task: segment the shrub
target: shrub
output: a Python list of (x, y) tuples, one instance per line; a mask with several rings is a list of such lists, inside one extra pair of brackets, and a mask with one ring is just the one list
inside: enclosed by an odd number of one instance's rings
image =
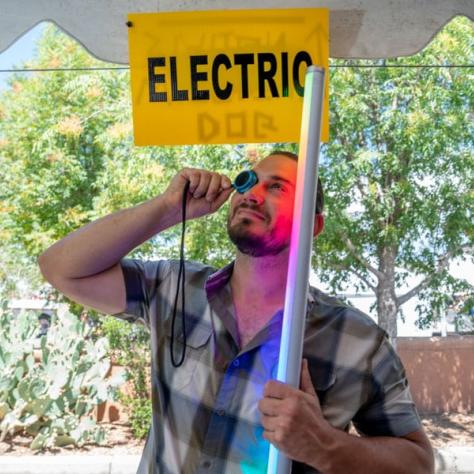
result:
[(149, 376), (150, 371), (149, 364), (150, 359), (149, 340), (149, 334), (143, 326), (122, 321), (112, 317), (107, 317), (102, 320), (102, 333), (108, 337), (111, 353), (116, 362), (125, 367), (125, 377), (131, 384), (132, 396), (119, 394), (120, 401), (127, 410), (132, 430), (133, 436), (140, 439), (145, 438), (149, 428), (151, 420), (150, 381)]
[(151, 401), (147, 398), (136, 398), (120, 394), (119, 397), (120, 400), (128, 410), (130, 423), (133, 436), (138, 439), (142, 439), (146, 438), (150, 426), (152, 411)]
[(102, 402), (116, 397), (116, 388), (125, 381), (120, 375), (112, 380), (106, 379), (110, 366), (108, 355), (108, 340), (103, 337), (94, 341), (88, 338), (90, 329), (74, 315), (67, 313), (59, 318), (53, 318), (47, 336), (42, 336), (39, 341), (39, 362), (35, 362), (34, 347), (38, 345), (37, 332), (37, 320), (26, 313), (15, 316), (4, 308), (0, 313), (0, 414), (0, 441), (19, 432), (27, 432), (35, 437), (29, 447), (35, 449), (72, 444), (80, 446), (87, 442), (102, 443), (106, 434), (89, 415), (95, 406)]

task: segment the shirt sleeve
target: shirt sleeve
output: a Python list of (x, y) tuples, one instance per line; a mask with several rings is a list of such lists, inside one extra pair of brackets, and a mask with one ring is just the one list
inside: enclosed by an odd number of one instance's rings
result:
[(372, 359), (372, 370), (369, 376), (369, 396), (367, 401), (359, 410), (353, 420), (354, 425), (359, 433), (369, 436), (402, 436), (420, 429), (422, 424), (411, 396), (403, 364), (390, 343), (386, 334)]
[(155, 300), (157, 295), (158, 289), (170, 272), (170, 264), (168, 260), (150, 261), (143, 261), (131, 259), (123, 259), (120, 263), (122, 270), (125, 284), (126, 294), (126, 308), (124, 312), (112, 315), (130, 322), (140, 322), (150, 327), (150, 308), (151, 302)]

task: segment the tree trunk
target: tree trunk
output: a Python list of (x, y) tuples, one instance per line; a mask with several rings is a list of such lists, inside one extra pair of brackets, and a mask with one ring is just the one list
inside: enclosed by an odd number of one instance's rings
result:
[(399, 307), (395, 291), (395, 265), (396, 247), (384, 247), (381, 252), (379, 268), (384, 277), (378, 279), (378, 284), (376, 288), (376, 303), (377, 307), (378, 323), (388, 334), (392, 343), (395, 344), (397, 335), (397, 316)]

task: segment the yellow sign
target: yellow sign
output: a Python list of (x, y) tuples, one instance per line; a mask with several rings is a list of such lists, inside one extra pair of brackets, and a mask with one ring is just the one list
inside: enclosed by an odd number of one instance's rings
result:
[[(282, 10), (244, 10), (141, 14), (129, 14), (129, 41), (135, 144), (142, 145), (281, 142), (299, 142), (306, 67), (312, 64), (328, 68), (328, 9), (287, 9)], [(322, 140), (328, 140), (328, 87), (326, 83)]]

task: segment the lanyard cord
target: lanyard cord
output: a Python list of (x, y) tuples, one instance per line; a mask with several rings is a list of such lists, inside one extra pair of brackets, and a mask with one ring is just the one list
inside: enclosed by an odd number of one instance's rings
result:
[[(182, 227), (180, 251), (180, 259), (177, 286), (172, 317), (170, 351), (172, 365), (177, 368), (182, 365), (185, 357), (186, 343), (185, 316), (185, 276), (184, 253), (184, 242), (186, 218), (186, 202), (190, 183), (188, 180), (184, 186), (182, 204)], [(182, 330), (183, 340), (183, 347), (180, 360), (176, 363), (174, 356), (174, 347), (175, 325), (180, 285), (181, 285), (182, 307), (181, 310)]]

